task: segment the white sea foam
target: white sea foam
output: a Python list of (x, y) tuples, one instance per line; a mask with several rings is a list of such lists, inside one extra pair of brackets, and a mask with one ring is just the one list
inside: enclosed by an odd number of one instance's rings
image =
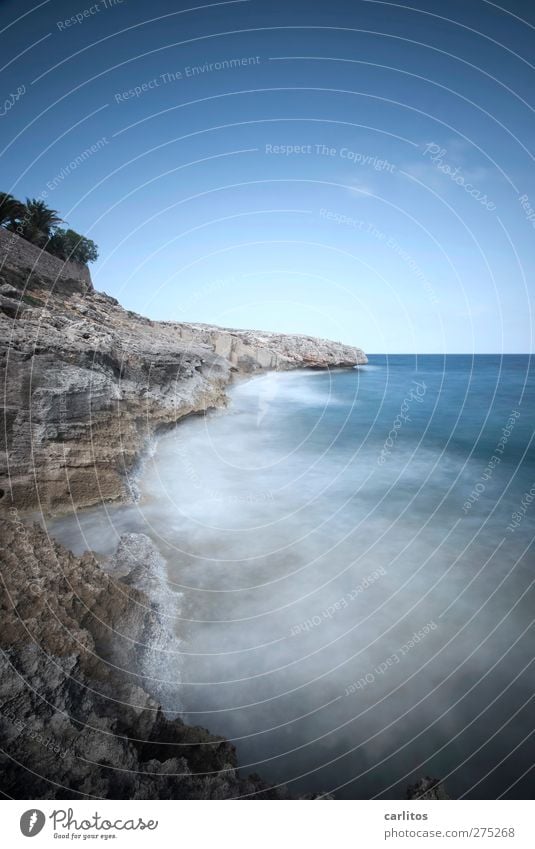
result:
[[(527, 586), (528, 570), (520, 549), (498, 548), (500, 516), (510, 516), (515, 494), (496, 474), (473, 516), (462, 519), (463, 492), (478, 477), (479, 461), (455, 441), (448, 446), (452, 404), (463, 404), (457, 380), (453, 397), (438, 395), (431, 383), (425, 399), (401, 431), (388, 463), (379, 468), (376, 459), (414, 372), (398, 369), (394, 377), (379, 367), (364, 373), (270, 375), (236, 385), (229, 413), (188, 420), (159, 440), (156, 451), (144, 466), (139, 504), (79, 515), (89, 547), (110, 548), (119, 533), (139, 530), (149, 535), (167, 561), (168, 580), (180, 604), (172, 615), (181, 651), (181, 703), (189, 720), (236, 739), (241, 764), (275, 781), (308, 774), (290, 789), (322, 792), (349, 780), (362, 796), (381, 791), (423, 761), (422, 774), (444, 774), (456, 761), (446, 745), (529, 659), (529, 649), (521, 635), (529, 619), (529, 609), (522, 605), (496, 629), (497, 624)], [(431, 621), (437, 624), (406, 652), (402, 648), (416, 631)], [(515, 730), (505, 728), (495, 753), (513, 745)], [(483, 742), (490, 726), (481, 723), (472, 728), (472, 741)], [(518, 705), (526, 688), (519, 680), (507, 695)], [(508, 649), (507, 663), (491, 674), (491, 666)], [(400, 745), (414, 737), (408, 750), (395, 754)], [(345, 692), (363, 677), (367, 686)], [(154, 666), (167, 682), (170, 670)], [(387, 765), (366, 772), (385, 756)], [(496, 708), (493, 724), (508, 711)], [(296, 624), (310, 621), (315, 627), (295, 629)], [(379, 568), (380, 579), (367, 580)], [(492, 524), (484, 523), (493, 507)]]

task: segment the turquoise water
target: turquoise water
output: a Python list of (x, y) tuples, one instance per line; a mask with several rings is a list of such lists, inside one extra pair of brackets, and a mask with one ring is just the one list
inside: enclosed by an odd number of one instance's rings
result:
[(364, 368), (328, 373), (304, 372), (268, 375), (235, 386), (229, 411), (186, 421), (159, 441), (139, 480), (141, 499), (136, 505), (101, 508), (52, 522), (53, 533), (78, 550), (111, 551), (125, 530), (148, 533), (168, 562), (169, 580), (180, 601), (173, 623), (183, 648), (168, 682), (186, 719), (234, 740), (243, 771), (256, 771), (271, 782), (286, 782), (293, 793), (333, 793), (337, 798), (404, 797), (406, 785), (425, 775), (443, 778), (452, 797), (532, 797), (533, 726), (533, 559), (530, 555), (535, 515), (535, 470), (533, 444), (534, 374), (528, 356), (387, 356), (375, 355)]

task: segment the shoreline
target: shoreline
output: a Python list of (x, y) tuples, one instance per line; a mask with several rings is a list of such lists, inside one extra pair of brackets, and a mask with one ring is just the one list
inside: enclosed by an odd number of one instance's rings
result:
[[(0, 475), (0, 520), (4, 537), (5, 580), (1, 600), (4, 627), (0, 636), (4, 692), (0, 699), (0, 722), (11, 758), (2, 757), (5, 788), (13, 798), (237, 798), (241, 796), (288, 799), (287, 790), (271, 788), (257, 776), (241, 777), (233, 745), (201, 728), (166, 718), (157, 699), (143, 687), (144, 667), (166, 642), (165, 623), (154, 597), (154, 546), (146, 535), (130, 534), (130, 550), (117, 570), (121, 539), (112, 556), (97, 559), (90, 550), (78, 556), (57, 542), (45, 523), (90, 510), (136, 503), (131, 493), (149, 455), (151, 442), (192, 415), (204, 415), (228, 406), (227, 390), (235, 383), (271, 371), (347, 367), (367, 362), (365, 354), (357, 348), (311, 337), (226, 329), (178, 322), (155, 322), (124, 309), (115, 299), (94, 290), (86, 268), (78, 281), (71, 267), (14, 235), (2, 259), (0, 321), (3, 327), (6, 443)], [(52, 726), (66, 757), (50, 758), (49, 746), (38, 746)], [(8, 720), (13, 714), (22, 720), (18, 728)], [(40, 732), (29, 739), (26, 728)]]
[(115, 299), (91, 289), (57, 287), (54, 263), (60, 276), (64, 264), (49, 255), (45, 266), (32, 266), (35, 257), (26, 255), (28, 244), (24, 243), (5, 257), (2, 272), (4, 299), (9, 305), (0, 315), (7, 341), (4, 374), (8, 415), (5, 461), (0, 468), (0, 513), (12, 503), (21, 512), (41, 511), (53, 515), (99, 503), (129, 500), (128, 476), (141, 460), (150, 438), (193, 414), (202, 414), (227, 405), (227, 390), (235, 381), (272, 371), (350, 367), (367, 363), (366, 355), (358, 348), (314, 337), (239, 330), (177, 322), (156, 322), (124, 309)]
[(126, 491), (113, 498), (77, 507), (67, 504), (59, 506), (53, 511), (17, 511), (22, 519), (27, 518), (31, 521), (38, 521), (40, 517), (44, 519), (58, 519), (74, 515), (105, 506), (118, 506), (139, 503), (140, 496), (131, 492), (136, 488), (144, 470), (145, 465), (156, 450), (160, 439), (171, 433), (185, 422), (194, 418), (200, 419), (223, 413), (229, 409), (230, 399), (228, 392), (232, 391), (233, 387), (264, 378), (270, 374), (301, 375), (337, 374), (359, 369), (367, 364), (360, 365), (325, 369), (313, 368), (299, 368), (283, 371), (267, 370), (251, 374), (242, 373), (233, 375), (227, 387), (227, 391), (220, 404), (201, 410), (195, 410), (185, 414), (175, 421), (158, 425), (151, 434), (147, 435), (145, 444), (140, 450), (140, 455), (133, 466), (125, 474)]

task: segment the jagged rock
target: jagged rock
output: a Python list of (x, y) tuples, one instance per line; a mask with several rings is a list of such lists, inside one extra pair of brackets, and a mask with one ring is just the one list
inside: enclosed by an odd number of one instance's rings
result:
[(21, 302), (3, 294), (0, 294), (0, 312), (9, 317), (10, 318), (20, 318), (27, 307)]
[(442, 783), (439, 779), (433, 778), (426, 776), (407, 788), (407, 798), (417, 800), (442, 800), (451, 798), (447, 794)]
[(152, 434), (188, 415), (226, 404), (226, 390), (234, 375), (270, 369), (325, 368), (363, 364), (367, 359), (360, 349), (313, 338), (148, 320), (122, 308), (114, 298), (94, 291), (87, 267), (61, 262), (0, 227), (0, 317), (4, 418), (0, 451), (0, 531), (3, 536), (1, 609), (0, 726), (3, 736), (2, 791), (15, 798), (232, 798), (243, 796), (286, 799), (285, 789), (271, 789), (256, 776), (239, 777), (234, 746), (204, 729), (185, 725), (171, 710), (175, 693), (153, 683), (159, 660), (166, 672), (179, 650), (168, 623), (179, 594), (160, 592), (165, 580), (165, 565), (146, 536), (126, 534), (115, 557), (101, 566), (90, 552), (78, 558), (50, 539), (44, 529), (22, 523), (21, 514), (34, 509), (49, 513), (131, 496), (129, 477)]
[[(104, 798), (231, 798), (252, 794), (265, 798), (285, 798), (285, 789), (273, 790), (256, 776), (239, 777), (234, 746), (199, 727), (188, 726), (179, 719), (168, 719), (155, 699), (144, 688), (139, 656), (149, 644), (155, 629), (163, 629), (156, 604), (130, 581), (119, 581), (106, 574), (90, 553), (77, 557), (52, 540), (41, 527), (22, 525), (14, 509), (9, 518), (0, 520), (0, 532), (3, 540), (1, 610), (0, 712), (2, 791), (14, 798), (82, 798), (89, 795)], [(145, 541), (125, 540), (117, 571), (124, 567), (124, 547), (136, 544), (139, 557)]]
[[(25, 241), (10, 233), (17, 242), (15, 250), (0, 227), (0, 263), (4, 284), (20, 293), (25, 303), (6, 297), (8, 315), (0, 311), (2, 338), (2, 383), (4, 387), (3, 463), (0, 467), (0, 509), (13, 505), (22, 510), (64, 511), (105, 501), (131, 498), (128, 474), (135, 468), (152, 433), (190, 415), (226, 404), (226, 390), (235, 373), (245, 374), (266, 369), (325, 368), (366, 363), (366, 357), (360, 349), (311, 337), (237, 330), (174, 322), (154, 322), (121, 308), (115, 299), (93, 290), (87, 269), (65, 297), (65, 288), (77, 268), (65, 271), (63, 263), (30, 245), (38, 266), (29, 273)], [(59, 289), (57, 273), (63, 274)]]
[(15, 298), (18, 300), (20, 297), (20, 291), (16, 288), (5, 282), (0, 284), (0, 294), (6, 297), (11, 298)]

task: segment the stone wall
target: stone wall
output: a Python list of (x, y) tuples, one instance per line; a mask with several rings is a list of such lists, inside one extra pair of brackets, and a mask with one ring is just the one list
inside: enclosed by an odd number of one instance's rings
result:
[(5, 271), (16, 275), (19, 285), (30, 288), (37, 286), (53, 289), (59, 293), (66, 294), (73, 292), (84, 293), (93, 289), (90, 273), (87, 266), (73, 262), (66, 262), (42, 250), (16, 234), (0, 226), (0, 278)]

